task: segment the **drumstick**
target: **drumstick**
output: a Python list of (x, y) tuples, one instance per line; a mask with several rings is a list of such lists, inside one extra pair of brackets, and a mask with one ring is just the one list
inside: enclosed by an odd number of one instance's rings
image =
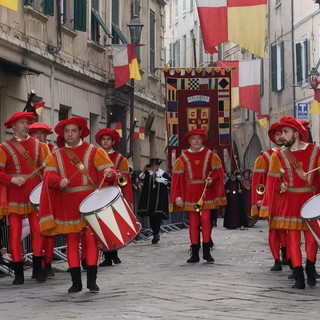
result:
[(304, 173), (303, 175), (306, 176), (311, 173), (318, 170), (319, 168), (320, 170), (320, 167), (316, 167), (318, 168), (315, 168), (309, 171)]
[(106, 177), (106, 173), (105, 175), (104, 173), (103, 178), (98, 187), (96, 190), (97, 191), (99, 191), (101, 188), (103, 184)]
[(42, 169), (45, 168), (45, 165), (43, 165), (41, 166), (36, 169), (31, 173), (27, 175), (24, 177), (25, 179), (26, 180), (31, 177), (36, 173)]

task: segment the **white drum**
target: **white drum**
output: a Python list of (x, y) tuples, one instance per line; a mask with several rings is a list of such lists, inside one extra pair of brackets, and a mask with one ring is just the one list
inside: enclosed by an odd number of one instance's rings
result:
[(29, 196), (29, 200), (34, 206), (36, 210), (39, 210), (40, 198), (41, 193), (43, 184), (43, 182), (41, 182), (32, 190)]
[(79, 210), (91, 227), (100, 241), (105, 250), (110, 251), (117, 250), (132, 241), (140, 231), (141, 227), (130, 207), (122, 195), (121, 190), (118, 186), (110, 186), (95, 191), (85, 198), (80, 205)]
[(320, 194), (317, 194), (309, 199), (305, 202), (301, 209), (301, 216), (304, 221), (305, 221), (311, 232), (315, 238), (318, 244), (319, 247), (320, 245)]

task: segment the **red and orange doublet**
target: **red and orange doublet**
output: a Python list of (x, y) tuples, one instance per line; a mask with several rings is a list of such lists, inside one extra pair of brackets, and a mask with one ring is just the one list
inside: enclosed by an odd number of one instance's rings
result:
[[(307, 226), (302, 220), (300, 214), (301, 208), (305, 202), (315, 194), (319, 193), (319, 172), (315, 171), (307, 176), (306, 180), (299, 177), (296, 171), (290, 163), (286, 151), (286, 147), (273, 153), (271, 158), (268, 176), (265, 196), (263, 200), (262, 207), (266, 210), (266, 214), (270, 216), (270, 227), (276, 229), (299, 230), (308, 230)], [(312, 144), (307, 144), (306, 148), (302, 150), (291, 151), (304, 172), (307, 172), (319, 166), (320, 166), (320, 148)], [(285, 193), (280, 193), (280, 184), (285, 181), (288, 185), (288, 189)], [(271, 207), (277, 206), (276, 211)], [(277, 200), (273, 199), (275, 196)]]
[[(224, 171), (219, 156), (207, 148), (205, 148), (198, 152), (191, 152), (188, 150), (184, 151), (174, 164), (171, 187), (170, 206), (169, 208), (171, 212), (186, 211), (194, 211), (194, 206), (200, 198), (205, 186), (205, 181), (209, 174), (214, 182), (207, 188), (202, 208), (204, 210), (213, 209), (226, 204), (226, 200), (224, 186)], [(175, 206), (175, 199), (179, 197), (181, 197), (184, 203), (182, 208)]]
[(132, 184), (128, 161), (123, 155), (118, 152), (114, 150), (113, 152), (109, 153), (108, 154), (116, 169), (119, 170), (120, 174), (126, 177), (127, 181), (127, 183), (125, 186), (121, 187), (121, 190), (126, 200), (131, 207), (133, 206), (133, 199)]
[[(31, 175), (35, 168), (39, 167), (44, 164), (47, 157), (50, 153), (48, 146), (45, 143), (39, 142), (36, 138), (30, 137), (26, 140), (19, 142), (30, 156), (34, 164), (34, 168), (31, 168), (20, 152), (16, 148), (12, 142), (12, 140), (7, 140), (0, 145), (0, 172), (1, 200), (0, 215), (7, 215), (11, 213), (15, 213), (26, 216), (36, 210), (35, 209), (28, 199), (31, 192), (41, 181), (40, 175), (35, 174), (27, 179), (24, 184), (20, 187), (11, 183), (12, 177)], [(7, 194), (5, 199), (2, 195)], [(6, 201), (6, 206), (3, 205)]]
[[(81, 145), (71, 149), (88, 170), (88, 173), (92, 180), (93, 185), (86, 175), (81, 174), (77, 167), (73, 165), (63, 148), (57, 149), (52, 155), (47, 158), (44, 176), (44, 183), (41, 195), (40, 204), (40, 230), (43, 235), (51, 235), (72, 233), (76, 233), (82, 231), (86, 224), (79, 211), (79, 206), (86, 196), (93, 192), (103, 178), (104, 169), (109, 168), (114, 166), (110, 159), (104, 150), (98, 148), (84, 141)], [(65, 189), (60, 189), (60, 181), (64, 178), (70, 178), (73, 177)], [(113, 184), (114, 177), (109, 182)], [(75, 174), (76, 170), (79, 173)]]

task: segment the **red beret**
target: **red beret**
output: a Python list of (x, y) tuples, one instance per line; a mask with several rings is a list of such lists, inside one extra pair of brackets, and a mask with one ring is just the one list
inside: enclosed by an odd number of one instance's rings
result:
[(302, 123), (293, 117), (285, 116), (280, 119), (279, 124), (282, 127), (287, 126), (292, 128), (300, 133), (301, 137), (301, 141), (307, 142), (308, 138), (308, 132), (306, 128), (301, 124)]
[(30, 132), (39, 131), (45, 131), (43, 132), (47, 135), (53, 134), (52, 127), (44, 123), (40, 122), (35, 122), (29, 126), (29, 134)]
[(5, 121), (4, 126), (7, 128), (12, 128), (12, 123), (16, 121), (23, 118), (27, 118), (27, 119), (30, 125), (32, 123), (36, 120), (36, 118), (33, 113), (34, 112), (17, 112), (13, 114), (9, 119)]
[(120, 142), (120, 138), (121, 139), (119, 134), (116, 130), (108, 128), (103, 128), (105, 129), (100, 129), (95, 136), (95, 141), (96, 139), (97, 144), (101, 145), (101, 140), (102, 136), (107, 135), (105, 136), (109, 136), (114, 140), (114, 144), (113, 146), (114, 148), (118, 146)]
[(310, 126), (309, 128), (310, 122), (309, 121), (303, 120), (299, 120), (300, 123), (308, 130), (310, 130)]
[(90, 134), (90, 131), (88, 127), (87, 126), (87, 120), (81, 117), (71, 117), (73, 118), (66, 119), (59, 122), (55, 127), (55, 132), (59, 135), (63, 137), (64, 135), (64, 127), (68, 124), (74, 124), (78, 125), (81, 129), (82, 131), (81, 138), (85, 138), (86, 137)]
[(268, 131), (268, 135), (270, 140), (274, 143), (276, 143), (274, 137), (275, 133), (279, 131), (280, 133), (282, 128), (278, 122), (274, 123), (273, 123), (270, 127)]
[(184, 142), (188, 142), (189, 138), (193, 135), (198, 135), (202, 136), (203, 142), (207, 141), (208, 137), (208, 136), (205, 130), (203, 129), (192, 129), (192, 130), (185, 134), (183, 138)]

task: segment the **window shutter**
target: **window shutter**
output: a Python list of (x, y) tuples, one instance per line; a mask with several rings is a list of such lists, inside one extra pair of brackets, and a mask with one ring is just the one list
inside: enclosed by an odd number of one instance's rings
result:
[(74, 29), (77, 30), (82, 31), (86, 31), (86, 7), (86, 0), (76, 0), (78, 1), (74, 1)]
[(44, 12), (47, 16), (48, 15), (54, 16), (54, 0), (45, 0), (44, 3)]
[(284, 65), (285, 67), (284, 60), (285, 56), (284, 55), (284, 42), (281, 42), (280, 45), (280, 51), (281, 55), (280, 53), (281, 59), (281, 86), (280, 90), (284, 89), (285, 74), (284, 67), (285, 69)]
[(308, 39), (306, 39), (304, 40), (305, 54), (305, 71), (304, 80), (307, 81), (308, 81), (309, 72), (310, 68), (309, 63), (309, 47), (310, 43)]
[(150, 12), (150, 51), (150, 73), (152, 73), (152, 75), (155, 71), (155, 14), (152, 12)]
[(33, 0), (25, 0), (25, 5), (32, 5), (33, 4)]
[(298, 85), (300, 82), (301, 84), (303, 79), (302, 74), (302, 65), (301, 48), (301, 43), (297, 43), (296, 46), (296, 67), (297, 81)]
[(273, 92), (277, 91), (277, 47), (275, 46), (271, 46), (271, 64), (272, 82), (272, 90)]

